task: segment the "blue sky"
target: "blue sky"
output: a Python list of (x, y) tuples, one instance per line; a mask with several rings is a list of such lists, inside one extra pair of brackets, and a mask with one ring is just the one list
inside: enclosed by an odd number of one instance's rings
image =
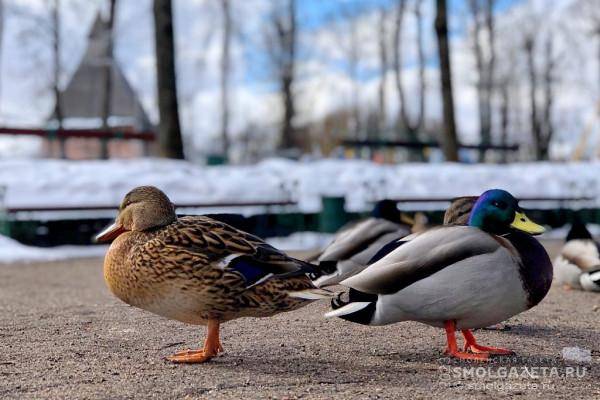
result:
[[(301, 24), (304, 29), (312, 29), (320, 27), (327, 22), (329, 16), (336, 13), (342, 7), (356, 8), (367, 11), (382, 5), (396, 4), (396, 0), (302, 0), (298, 2), (298, 14)], [(523, 1), (524, 0), (498, 0), (495, 7), (496, 11), (501, 12), (509, 8), (513, 5)], [(464, 10), (467, 4), (467, 0), (449, 0), (450, 12), (460, 12)], [(429, 2), (434, 0), (425, 0)]]

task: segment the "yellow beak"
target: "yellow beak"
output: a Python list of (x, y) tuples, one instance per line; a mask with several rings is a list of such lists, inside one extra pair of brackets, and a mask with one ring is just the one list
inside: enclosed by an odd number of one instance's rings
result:
[(531, 221), (524, 213), (520, 212), (516, 212), (515, 217), (513, 221), (510, 226), (515, 229), (534, 235), (541, 234), (545, 232), (545, 228), (542, 226)]

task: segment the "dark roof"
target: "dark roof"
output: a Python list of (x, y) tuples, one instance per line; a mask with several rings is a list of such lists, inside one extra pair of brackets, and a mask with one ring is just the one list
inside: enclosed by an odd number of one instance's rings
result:
[(62, 94), (61, 101), (61, 110), (64, 118), (102, 118), (103, 114), (106, 70), (106, 65), (111, 64), (111, 88), (110, 116), (119, 117), (132, 117), (132, 125), (142, 129), (149, 128), (151, 124), (135, 92), (127, 80), (117, 62), (113, 57), (109, 57), (109, 30), (107, 24), (98, 13), (88, 37), (88, 47), (76, 71)]

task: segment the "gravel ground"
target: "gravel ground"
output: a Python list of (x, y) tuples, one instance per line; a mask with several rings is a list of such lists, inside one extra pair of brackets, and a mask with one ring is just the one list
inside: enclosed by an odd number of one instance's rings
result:
[[(518, 396), (525, 399), (600, 398), (600, 295), (554, 288), (541, 305), (508, 321), (509, 331), (475, 331), (480, 343), (515, 349), (519, 356), (498, 358), (488, 364), (473, 364), (444, 358), (441, 352), (446, 342), (442, 330), (411, 322), (382, 327), (366, 327), (337, 320), (324, 320), (321, 315), (328, 309), (325, 303), (314, 304), (298, 311), (266, 319), (242, 319), (225, 324), (221, 333), (226, 353), (204, 365), (173, 365), (163, 358), (178, 350), (197, 346), (203, 339), (203, 329), (164, 319), (123, 304), (109, 293), (103, 282), (101, 259), (22, 265), (0, 265), (0, 398), (69, 398), (318, 398), (500, 398)], [(592, 362), (565, 361), (561, 355), (562, 348), (575, 346), (592, 351)]]

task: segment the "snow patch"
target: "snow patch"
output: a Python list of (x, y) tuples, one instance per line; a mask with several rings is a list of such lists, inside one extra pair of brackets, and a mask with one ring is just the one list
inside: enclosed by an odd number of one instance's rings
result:
[(61, 246), (50, 248), (42, 248), (24, 245), (10, 238), (0, 235), (0, 264), (17, 263), (42, 262), (57, 261), (75, 258), (98, 257), (104, 256), (107, 250), (108, 246)]
[(275, 237), (266, 239), (268, 243), (275, 247), (284, 251), (312, 251), (324, 248), (332, 239), (334, 235), (315, 232), (297, 232), (285, 237)]
[[(520, 163), (507, 165), (450, 163), (382, 165), (363, 160), (326, 159), (313, 161), (294, 161), (282, 159), (269, 159), (254, 165), (217, 166), (209, 167), (182, 161), (154, 159), (93, 161), (39, 160), (0, 160), (0, 188), (7, 189), (3, 201), (0, 197), (0, 207), (97, 206), (117, 206), (128, 191), (139, 185), (154, 185), (164, 190), (174, 203), (212, 203), (297, 201), (301, 212), (320, 212), (322, 196), (341, 196), (346, 198), (347, 211), (365, 211), (371, 209), (373, 202), (385, 198), (449, 198), (466, 195), (478, 195), (489, 188), (504, 188), (518, 197), (590, 197), (596, 199), (591, 202), (561, 205), (572, 208), (600, 206), (600, 162), (576, 163)], [(539, 202), (522, 202), (523, 207), (557, 208), (558, 203)], [(423, 209), (424, 203), (407, 204), (403, 203), (399, 207), (405, 210)], [(444, 202), (437, 202), (428, 208), (442, 210), (448, 205)], [(221, 212), (231, 212), (223, 207)]]

